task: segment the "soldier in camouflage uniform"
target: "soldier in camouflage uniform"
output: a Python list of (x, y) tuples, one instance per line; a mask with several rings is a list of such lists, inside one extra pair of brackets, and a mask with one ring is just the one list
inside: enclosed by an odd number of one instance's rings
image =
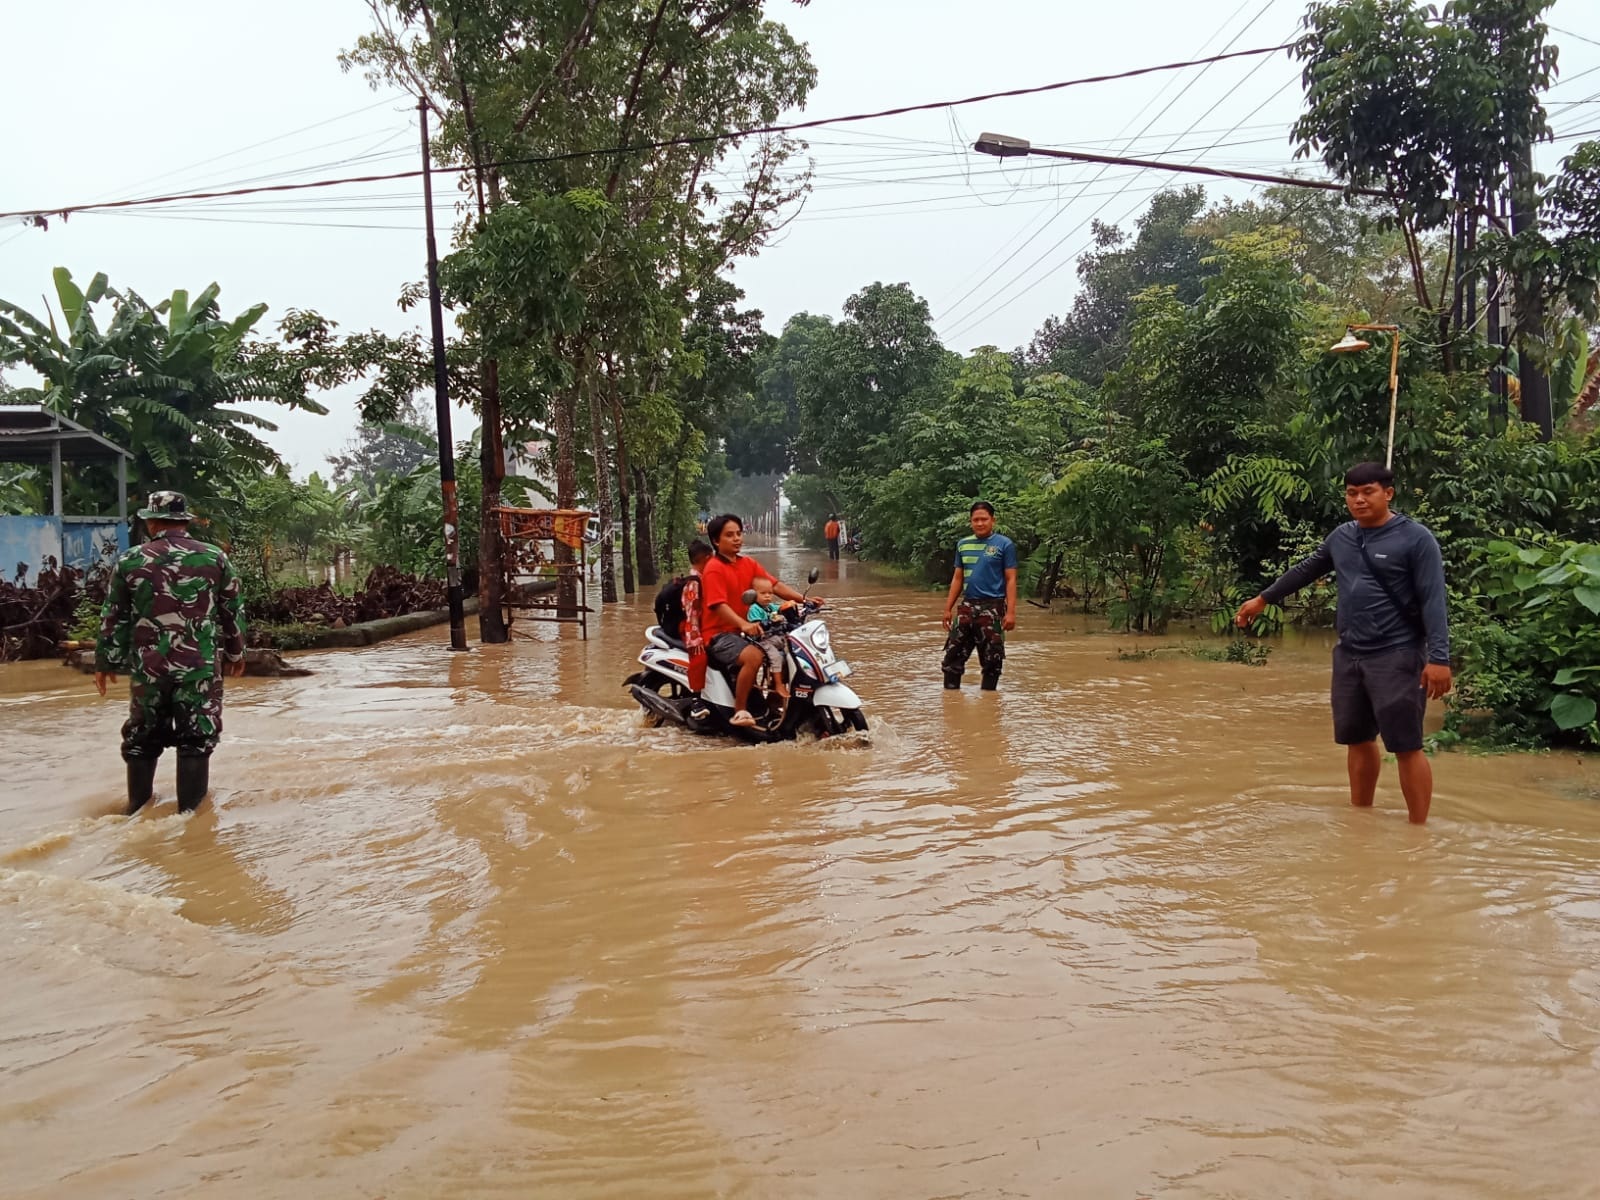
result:
[(178, 751), (177, 788), (180, 813), (194, 810), (207, 795), (210, 757), (222, 733), (223, 685), (217, 662), (219, 641), (227, 675), (244, 674), (243, 616), (238, 579), (223, 551), (188, 536), (187, 524), (192, 518), (182, 493), (162, 491), (150, 494), (148, 507), (137, 513), (146, 523), (152, 539), (119, 558), (109, 586), (96, 648), (95, 683), (102, 697), (118, 672), (127, 672), (131, 679), (130, 715), (122, 730), (122, 754), (126, 762), (130, 816), (150, 799), (158, 758), (169, 745)]

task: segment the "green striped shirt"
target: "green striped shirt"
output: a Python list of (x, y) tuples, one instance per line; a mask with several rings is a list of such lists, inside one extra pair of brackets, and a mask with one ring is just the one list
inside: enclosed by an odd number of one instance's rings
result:
[(956, 558), (964, 577), (964, 593), (967, 598), (1003, 599), (1006, 595), (1006, 569), (1017, 569), (1018, 559), (1015, 544), (1002, 534), (995, 533), (984, 539), (968, 536), (959, 541), (956, 550)]

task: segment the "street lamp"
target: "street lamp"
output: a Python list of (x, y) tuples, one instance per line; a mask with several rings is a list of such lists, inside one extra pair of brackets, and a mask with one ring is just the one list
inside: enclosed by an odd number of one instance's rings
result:
[(1341, 192), (1348, 194), (1390, 198), (1390, 193), (1381, 190), (1351, 187), (1336, 182), (1292, 176), (1259, 173), (1204, 166), (1196, 163), (1180, 163), (1033, 146), (1027, 139), (985, 131), (973, 145), (973, 151), (1001, 158), (1035, 155), (1080, 162), (1122, 166), (1201, 175), (1239, 181)]
[(984, 132), (973, 146), (974, 151), (998, 157), (1025, 156), (1033, 152), (1029, 140), (996, 133)]
[(1397, 410), (1398, 359), (1401, 336), (1399, 326), (1388, 324), (1347, 324), (1347, 332), (1341, 340), (1330, 348), (1331, 353), (1352, 353), (1368, 349), (1371, 343), (1356, 336), (1357, 332), (1386, 332), (1392, 334), (1391, 362), (1389, 378), (1390, 394), (1390, 406), (1386, 460), (1386, 468), (1392, 469), (1393, 450)]
[[(1330, 191), (1392, 199), (1391, 194), (1381, 190), (1346, 186), (1332, 181), (1230, 170), (1191, 163), (1178, 163), (1033, 146), (1028, 139), (985, 131), (973, 145), (973, 151), (1000, 158), (1036, 155), (1078, 161), (1204, 175), (1242, 181)], [(1356, 352), (1370, 347), (1370, 343), (1355, 336), (1357, 331), (1376, 331), (1392, 333), (1393, 337), (1390, 377), (1391, 402), (1386, 465), (1392, 469), (1393, 447), (1397, 408), (1398, 359), (1400, 335), (1398, 325), (1356, 324), (1347, 326), (1346, 337), (1329, 349), (1336, 353)]]

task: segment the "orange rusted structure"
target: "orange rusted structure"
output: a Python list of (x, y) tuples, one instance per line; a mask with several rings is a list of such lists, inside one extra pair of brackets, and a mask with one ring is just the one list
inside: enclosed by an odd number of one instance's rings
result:
[[(511, 630), (518, 613), (529, 619), (578, 624), (585, 640), (587, 636), (587, 617), (592, 610), (587, 603), (587, 532), (593, 513), (582, 510), (501, 507), (496, 508), (502, 547), (501, 562), (506, 626)], [(557, 562), (554, 553), (557, 543), (574, 551), (572, 561)], [(571, 599), (563, 605), (563, 593)]]

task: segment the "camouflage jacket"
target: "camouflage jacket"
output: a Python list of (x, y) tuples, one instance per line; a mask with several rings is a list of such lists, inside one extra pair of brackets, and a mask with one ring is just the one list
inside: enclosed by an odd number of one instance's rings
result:
[(222, 635), (221, 649), (228, 662), (238, 662), (244, 655), (244, 623), (239, 580), (222, 550), (177, 532), (148, 542), (125, 553), (115, 566), (105, 602), (95, 656), (97, 671), (128, 673), (148, 679), (178, 677), (195, 682), (214, 676), (220, 626)]

